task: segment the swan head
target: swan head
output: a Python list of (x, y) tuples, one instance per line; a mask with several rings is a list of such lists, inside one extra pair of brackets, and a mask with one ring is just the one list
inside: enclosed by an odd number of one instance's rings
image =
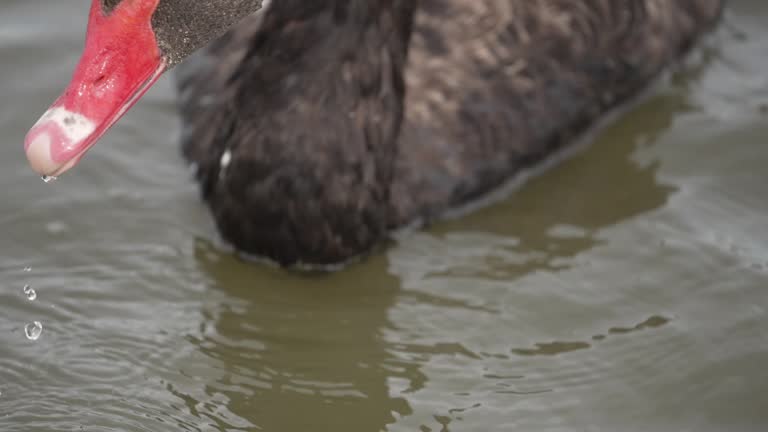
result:
[(208, 1), (186, 0), (92, 0), (84, 48), (69, 85), (27, 134), (24, 144), (26, 154), (32, 168), (42, 176), (57, 176), (73, 167), (109, 128), (123, 116), (160, 77), (165, 72), (195, 51), (220, 35), (243, 18), (261, 9), (270, 0), (226, 0)]

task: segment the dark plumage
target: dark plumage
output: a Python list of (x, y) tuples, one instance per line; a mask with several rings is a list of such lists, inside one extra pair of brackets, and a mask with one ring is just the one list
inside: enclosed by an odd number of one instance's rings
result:
[(269, 257), (283, 264), (303, 263), (334, 264), (369, 250), (386, 238), (389, 230), (416, 221), (430, 221), (452, 208), (481, 196), (575, 139), (605, 113), (638, 93), (671, 62), (683, 55), (719, 18), (722, 0), (314, 0), (275, 0), (263, 12), (250, 17), (181, 67), (178, 77), (184, 134), (182, 139), (184, 156), (197, 166), (197, 178), (223, 237), (241, 251)]

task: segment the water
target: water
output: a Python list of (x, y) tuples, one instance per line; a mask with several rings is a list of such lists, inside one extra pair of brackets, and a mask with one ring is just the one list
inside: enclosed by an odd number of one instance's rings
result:
[[(508, 200), (481, 211), (399, 240), (392, 248), (342, 273), (324, 276), (300, 275), (243, 263), (217, 248), (212, 224), (179, 157), (172, 88), (165, 79), (70, 173), (47, 185), (28, 169), (21, 145), (25, 133), (66, 84), (80, 49), (87, 0), (6, 0), (0, 3), (0, 185), (0, 429), (4, 431), (309, 431), (762, 431), (768, 423), (768, 294), (768, 169), (768, 72), (768, 6), (761, 0), (733, 0), (727, 24), (700, 55), (704, 60), (606, 130), (587, 151), (529, 184)], [(26, 339), (24, 327), (38, 319), (45, 331), (35, 342)], [(30, 303), (19, 291), (26, 283), (45, 295)]]

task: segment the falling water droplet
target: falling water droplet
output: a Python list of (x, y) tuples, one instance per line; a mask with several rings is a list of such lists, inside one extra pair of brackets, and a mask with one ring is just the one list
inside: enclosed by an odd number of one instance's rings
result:
[(37, 321), (33, 321), (35, 322), (26, 325), (24, 329), (26, 337), (30, 340), (34, 341), (38, 339), (42, 332), (43, 328), (41, 322)]
[(58, 178), (54, 176), (43, 175), (41, 178), (45, 183), (49, 183), (54, 181)]
[(35, 290), (29, 285), (25, 285), (23, 289), (24, 294), (25, 294), (28, 299), (28, 300), (33, 301), (37, 298), (37, 294)]

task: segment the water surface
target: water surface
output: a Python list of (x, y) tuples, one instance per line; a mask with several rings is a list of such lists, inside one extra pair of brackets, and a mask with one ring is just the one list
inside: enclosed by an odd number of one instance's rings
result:
[[(87, 0), (4, 0), (0, 6), (0, 307), (0, 431), (382, 431), (759, 431), (768, 429), (768, 169), (768, 29), (768, 5), (759, 0), (733, 1), (725, 24), (686, 69), (600, 135), (588, 149), (494, 206), (401, 238), (392, 248), (343, 272), (329, 275), (301, 275), (241, 262), (219, 246), (211, 222), (178, 152), (172, 85), (165, 79), (102, 140), (74, 172), (46, 185), (28, 170), (21, 147), (24, 133), (67, 83), (81, 46)], [(44, 328), (38, 340), (27, 340), (24, 327), (38, 320)], [(28, 283), (38, 295), (32, 302), (22, 290)]]

